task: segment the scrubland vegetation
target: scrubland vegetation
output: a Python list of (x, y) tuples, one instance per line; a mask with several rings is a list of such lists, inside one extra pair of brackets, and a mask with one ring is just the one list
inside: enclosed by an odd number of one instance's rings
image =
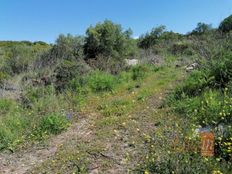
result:
[[(119, 25), (108, 20), (88, 28), (85, 36), (60, 35), (54, 44), (49, 44), (42, 42), (27, 42), (0, 41), (0, 147), (1, 153), (17, 153), (22, 150), (30, 148), (39, 143), (44, 143), (51, 138), (68, 130), (74, 123), (78, 124), (81, 119), (90, 120), (91, 124), (88, 128), (93, 134), (89, 137), (80, 137), (78, 141), (71, 140), (58, 149), (56, 154), (48, 159), (28, 170), (29, 173), (88, 173), (96, 169), (101, 173), (111, 173), (110, 169), (116, 167), (115, 173), (211, 173), (216, 174), (232, 172), (231, 164), (232, 150), (232, 53), (232, 17), (230, 16), (221, 22), (219, 28), (213, 28), (210, 24), (198, 23), (196, 28), (191, 32), (185, 35), (166, 30), (165, 25), (153, 29), (137, 39), (132, 39), (132, 29), (125, 30)], [(200, 142), (196, 130), (205, 127), (212, 129), (215, 134), (215, 157), (202, 157), (199, 150)], [(199, 66), (190, 72), (185, 71), (186, 66), (195, 62)], [(126, 59), (138, 59), (138, 65), (130, 66), (126, 63)], [(185, 149), (186, 141), (190, 145)], [(115, 141), (115, 145), (111, 144)]]

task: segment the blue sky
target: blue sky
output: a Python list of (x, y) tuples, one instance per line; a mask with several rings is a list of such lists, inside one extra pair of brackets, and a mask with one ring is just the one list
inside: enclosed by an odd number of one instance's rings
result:
[(212, 23), (215, 28), (226, 17), (232, 14), (232, 0), (0, 0), (0, 40), (28, 40), (33, 41), (40, 40), (53, 43), (60, 33), (70, 33), (74, 35), (79, 35), (84, 34), (87, 27), (95, 24), (106, 19), (110, 19), (114, 22), (121, 24), (124, 29), (131, 28), (133, 31), (135, 37), (140, 35), (161, 24), (166, 25), (168, 30), (171, 30), (176, 32), (185, 33), (192, 30), (198, 22)]

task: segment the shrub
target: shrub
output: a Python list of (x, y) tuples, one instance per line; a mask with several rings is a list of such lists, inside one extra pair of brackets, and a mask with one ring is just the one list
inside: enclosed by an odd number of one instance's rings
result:
[(178, 100), (179, 98), (180, 100), (183, 95), (191, 96), (195, 96), (201, 93), (207, 86), (210, 82), (211, 81), (210, 77), (208, 80), (206, 73), (202, 71), (195, 71), (190, 74), (190, 75), (182, 84), (177, 87), (174, 93), (174, 98)]
[(133, 54), (134, 49), (131, 49), (131, 45), (133, 48), (134, 43), (130, 41), (132, 32), (131, 30), (128, 30), (124, 32), (123, 31), (121, 26), (117, 24), (114, 24), (112, 21), (106, 20), (102, 23), (97, 23), (95, 27), (91, 26), (87, 29), (86, 34), (86, 41), (84, 47), (84, 52), (87, 58), (96, 58), (100, 55), (103, 55), (103, 57), (111, 57), (113, 58), (120, 59), (124, 56), (128, 56), (132, 54)]
[(53, 113), (43, 116), (39, 122), (39, 123), (36, 128), (36, 135), (39, 136), (44, 133), (47, 134), (58, 134), (60, 133), (67, 128), (68, 124), (68, 120), (63, 115), (55, 113)]
[(124, 69), (125, 69), (126, 66), (125, 61), (121, 60), (115, 59), (112, 57), (107, 57), (102, 55), (98, 55), (96, 59), (89, 59), (88, 61), (88, 65), (89, 63), (90, 67), (96, 70), (104, 71), (112, 74), (116, 74), (115, 75), (119, 73)]
[(55, 72), (55, 87), (57, 91), (61, 91), (65, 89), (71, 80), (76, 77), (81, 76), (89, 72), (90, 70), (90, 69), (86, 63), (82, 62), (70, 61), (66, 60), (61, 63), (61, 64), (57, 66), (54, 72)]
[(147, 67), (139, 65), (138, 66), (132, 67), (132, 79), (135, 80), (140, 80), (144, 78), (146, 74), (147, 71), (148, 73), (148, 71)]
[(12, 105), (15, 106), (15, 103), (13, 101), (5, 99), (0, 99), (0, 114), (2, 114), (8, 112), (12, 106)]
[(226, 85), (231, 81), (232, 75), (232, 53), (230, 52), (224, 52), (219, 58), (219, 60), (214, 60), (210, 65), (208, 68), (210, 69), (210, 74), (208, 74), (212, 77), (214, 77), (214, 84), (213, 82), (214, 87), (221, 88), (225, 88)]
[[(145, 163), (146, 164), (140, 165), (142, 166), (139, 170), (138, 168), (138, 173), (158, 173), (167, 174), (176, 173), (180, 174), (191, 173), (198, 174), (203, 173), (207, 174), (216, 173), (229, 173), (231, 169), (230, 168), (228, 164), (224, 161), (220, 162), (218, 162), (214, 159), (206, 159), (197, 154), (179, 153), (172, 153), (167, 156), (163, 156), (161, 157), (157, 155), (155, 155), (149, 156)], [(216, 172), (216, 171), (220, 171), (221, 172)]]
[(30, 67), (35, 59), (37, 54), (35, 54), (40, 52), (41, 51), (29, 46), (22, 44), (20, 45), (14, 45), (10, 47), (5, 50), (5, 54), (3, 57), (4, 64), (3, 65), (3, 70), (9, 74), (13, 75), (16, 74), (29, 70)]
[(38, 86), (40, 87), (29, 87), (25, 89), (20, 99), (20, 101), (23, 107), (26, 108), (30, 108), (37, 102), (42, 98), (46, 96), (50, 96), (56, 92), (54, 92), (55, 90), (53, 86), (45, 86), (47, 87), (41, 86), (42, 87)]
[(35, 65), (37, 67), (42, 67), (56, 64), (57, 63), (60, 61), (68, 60), (70, 61), (77, 60), (81, 60), (83, 57), (83, 53), (84, 37), (80, 36), (73, 36), (70, 34), (64, 35), (62, 34), (58, 36), (58, 37), (55, 44), (47, 51), (45, 52), (36, 60)]
[(179, 43), (174, 43), (171, 48), (171, 53), (175, 55), (183, 55), (181, 54), (186, 55), (193, 55), (193, 51), (190, 45), (191, 44), (185, 43), (177, 42)]
[(8, 77), (8, 74), (4, 73), (5, 72), (0, 72), (0, 88), (1, 86)]
[(24, 134), (25, 136), (26, 129), (30, 129), (30, 119), (28, 115), (24, 115), (26, 114), (22, 112), (21, 111), (20, 107), (19, 109), (11, 109), (8, 112), (4, 113), (4, 117), (0, 117), (1, 126), (0, 129), (0, 150), (8, 148), (9, 149), (14, 149), (16, 145), (22, 141), (23, 137)]
[(144, 35), (140, 36), (138, 43), (138, 45), (139, 47), (144, 49), (148, 49), (152, 47), (157, 43), (159, 38), (164, 32), (166, 27), (164, 26), (160, 26), (156, 28), (153, 28), (151, 32), (149, 32)]
[(111, 91), (113, 90), (116, 84), (116, 79), (113, 75), (100, 71), (96, 71), (94, 72), (89, 74), (88, 79), (88, 84), (92, 91), (96, 92)]
[(191, 34), (200, 35), (207, 33), (212, 30), (212, 25), (211, 24), (207, 24), (199, 22), (197, 25), (197, 26), (191, 33)]
[(87, 76), (80, 76), (78, 77), (77, 77), (71, 80), (69, 84), (69, 85), (73, 91), (78, 92), (80, 92), (84, 90), (84, 91), (88, 89), (86, 89), (88, 86), (88, 81)]
[(0, 129), (0, 150), (1, 150), (8, 147), (9, 144), (12, 140), (11, 134), (10, 133), (5, 127), (1, 126)]
[(230, 15), (230, 16), (226, 18), (221, 22), (219, 26), (219, 30), (223, 32), (228, 32), (232, 30), (232, 15)]

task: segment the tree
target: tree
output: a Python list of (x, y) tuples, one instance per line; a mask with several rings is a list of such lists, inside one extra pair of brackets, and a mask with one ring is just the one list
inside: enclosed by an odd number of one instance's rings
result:
[(83, 58), (83, 53), (84, 37), (80, 36), (73, 36), (70, 34), (65, 35), (61, 34), (57, 39), (55, 43), (50, 50), (46, 52), (37, 60), (36, 65), (38, 67), (49, 65), (56, 63), (59, 59), (61, 61), (64, 60), (77, 60)]
[(111, 21), (110, 20), (106, 20), (102, 23), (98, 23), (95, 27), (91, 26), (87, 29), (86, 34), (86, 36), (84, 48), (84, 52), (86, 56), (87, 59), (93, 58), (97, 58), (99, 56), (110, 57), (115, 59), (116, 58), (122, 58), (128, 54), (128, 49), (127, 51), (128, 44), (130, 44), (129, 40), (131, 40), (131, 38), (132, 30), (130, 29), (124, 32), (121, 26), (122, 25), (115, 24)]
[(166, 27), (162, 25), (156, 28), (153, 28), (151, 32), (146, 33), (146, 34), (141, 36), (139, 39), (138, 45), (139, 47), (144, 49), (148, 49), (155, 45), (157, 42), (159, 38), (164, 32), (166, 28)]
[(81, 57), (82, 57), (83, 53), (84, 38), (81, 36), (73, 36), (70, 34), (64, 35), (62, 34), (57, 38), (55, 47), (57, 55), (57, 58), (62, 59), (69, 59), (73, 58), (77, 59)]
[(198, 35), (206, 33), (212, 30), (212, 25), (211, 24), (207, 24), (199, 22), (197, 25), (197, 27), (190, 33), (193, 34), (200, 34)]
[(33, 49), (33, 47), (23, 44), (22, 45), (18, 45), (10, 47), (6, 49), (3, 57), (3, 61), (4, 61), (3, 65), (1, 69), (5, 72), (12, 75), (14, 74), (18, 74), (20, 73), (28, 70), (29, 66), (32, 66), (34, 59), (35, 61), (37, 50)]
[(226, 18), (221, 22), (219, 26), (219, 30), (223, 32), (228, 32), (232, 30), (232, 15), (230, 15), (230, 16)]

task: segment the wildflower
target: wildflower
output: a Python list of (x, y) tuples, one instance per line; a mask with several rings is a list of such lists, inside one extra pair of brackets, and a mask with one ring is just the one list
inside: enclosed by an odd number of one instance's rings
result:
[(144, 173), (145, 174), (149, 174), (149, 173), (146, 169)]
[(211, 173), (214, 174), (223, 174), (221, 171), (217, 170), (218, 171), (215, 170)]

